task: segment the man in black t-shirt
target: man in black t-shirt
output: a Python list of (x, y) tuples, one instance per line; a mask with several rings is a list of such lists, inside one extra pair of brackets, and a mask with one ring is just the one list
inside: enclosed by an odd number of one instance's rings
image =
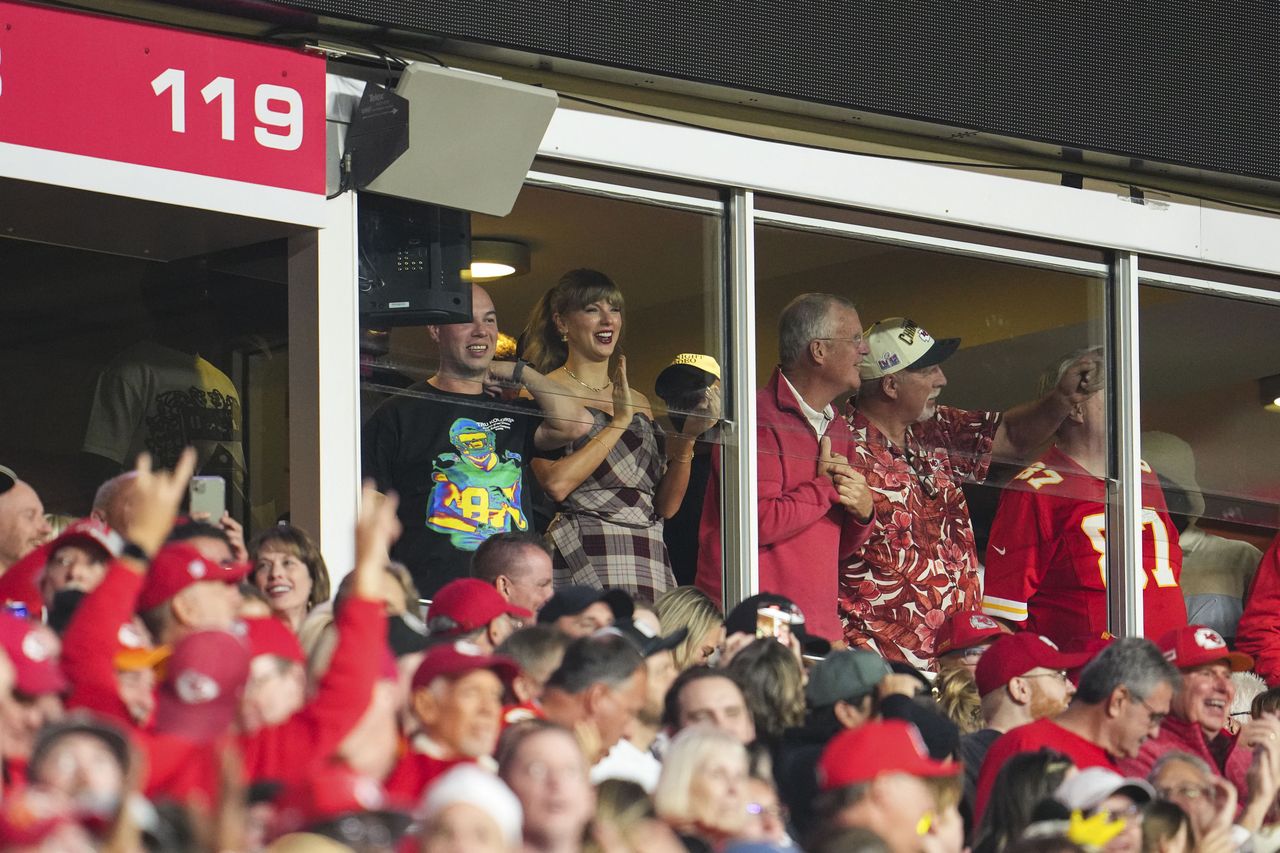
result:
[[(499, 328), (493, 303), (484, 289), (473, 284), (472, 322), (427, 327), (440, 352), (440, 370), (423, 384), (385, 402), (368, 420), (362, 434), (363, 476), (374, 478), (380, 491), (394, 490), (400, 495), (399, 516), (404, 530), (391, 555), (408, 566), (422, 595), (430, 597), (449, 580), (468, 576), (471, 555), (483, 540), (497, 533), (531, 529), (527, 480), (532, 452), (563, 447), (587, 432), (592, 419), (578, 401), (560, 392), (532, 367), (520, 362), (494, 362)], [(500, 399), (497, 386), (524, 388), (532, 398)]]

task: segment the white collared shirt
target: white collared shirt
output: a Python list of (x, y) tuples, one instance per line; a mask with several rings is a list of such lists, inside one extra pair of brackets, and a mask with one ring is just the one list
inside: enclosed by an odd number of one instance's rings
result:
[(780, 372), (782, 378), (796, 399), (803, 413), (818, 437), (822, 437), (835, 417), (834, 408), (829, 404), (821, 411), (816, 410), (808, 404), (795, 388), (785, 374)]

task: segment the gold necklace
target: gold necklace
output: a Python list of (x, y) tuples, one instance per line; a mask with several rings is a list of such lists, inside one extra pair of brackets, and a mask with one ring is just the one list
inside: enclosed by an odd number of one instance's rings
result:
[(568, 368), (567, 364), (560, 367), (569, 376), (584, 387), (593, 392), (599, 393), (609, 388), (614, 383), (611, 381), (607, 382), (604, 386), (596, 387), (589, 385), (581, 379)]

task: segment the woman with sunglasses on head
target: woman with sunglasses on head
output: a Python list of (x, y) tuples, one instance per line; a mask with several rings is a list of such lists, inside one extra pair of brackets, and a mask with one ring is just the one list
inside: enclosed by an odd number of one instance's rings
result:
[(544, 490), (557, 503), (558, 513), (546, 534), (553, 553), (556, 585), (576, 584), (624, 589), (642, 603), (649, 603), (675, 584), (663, 535), (663, 521), (677, 512), (687, 489), (695, 440), (719, 421), (720, 393), (718, 385), (708, 388), (703, 403), (678, 434), (658, 437), (648, 399), (629, 386), (625, 358), (619, 351), (624, 315), (623, 294), (609, 277), (594, 269), (568, 271), (540, 300), (524, 332), (525, 358), (566, 393), (582, 399), (594, 421), (587, 435), (572, 443), (560, 457), (533, 460), (533, 470)]

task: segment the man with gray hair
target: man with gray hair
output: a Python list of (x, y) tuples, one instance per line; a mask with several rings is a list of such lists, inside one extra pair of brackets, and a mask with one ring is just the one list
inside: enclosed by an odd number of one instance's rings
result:
[(1000, 768), (1015, 754), (1047, 747), (1066, 754), (1078, 768), (1102, 766), (1116, 771), (1118, 759), (1137, 757), (1143, 742), (1158, 733), (1160, 725), (1168, 715), (1173, 694), (1182, 677), (1155, 644), (1145, 639), (1132, 637), (1114, 640), (1084, 667), (1073, 702), (1060, 714), (1014, 728), (996, 740), (984, 759), (979, 778), (974, 817), (979, 820)]
[(596, 747), (596, 754), (586, 756), (592, 765), (603, 758), (625, 734), (645, 705), (647, 694), (647, 670), (643, 659), (632, 643), (616, 630), (608, 627), (590, 636), (576, 639), (567, 646), (560, 666), (548, 679), (542, 698), (545, 719), (581, 733)]
[[(1061, 646), (1086, 637), (1098, 637), (1108, 629), (1104, 557), (1106, 553), (1105, 506), (1108, 470), (1106, 413), (1103, 395), (1097, 394), (1074, 401), (1056, 431), (1055, 443), (1038, 461), (1018, 474), (1002, 495), (989, 537), (982, 607), (986, 613), (1044, 635)], [(1168, 513), (1164, 494), (1150, 466), (1142, 463), (1142, 565), (1136, 568), (1142, 589), (1145, 636), (1156, 639), (1187, 624), (1187, 611), (1179, 584), (1182, 562), (1178, 533)], [(1041, 387), (1054, 387), (1071, 364), (1097, 350), (1068, 354), (1041, 379)]]
[(896, 317), (875, 323), (866, 334), (871, 356), (861, 364), (862, 388), (847, 413), (857, 448), (850, 458), (852, 466), (866, 474), (875, 499), (875, 523), (868, 541), (845, 565), (839, 578), (845, 641), (851, 646), (867, 648), (921, 669), (935, 668), (935, 633), (952, 611), (978, 609), (982, 594), (979, 562), (963, 483), (985, 481), (992, 458), (1026, 460), (1049, 440), (1071, 410), (1097, 396), (1102, 370), (1096, 354), (1084, 354), (1070, 363), (1041, 398), (1001, 412), (967, 411), (936, 402), (947, 382), (941, 366), (959, 347), (959, 338), (936, 339), (911, 319)]
[[(831, 294), (807, 293), (794, 298), (779, 319), (779, 361), (767, 386), (757, 393), (759, 584), (761, 591), (785, 592), (807, 617), (807, 629), (819, 636), (838, 637), (837, 570), (841, 560), (850, 556), (869, 534), (872, 505), (865, 478), (848, 465), (853, 440), (847, 422), (836, 416), (832, 402), (860, 388), (859, 367), (867, 351), (858, 314), (850, 301)], [(697, 586), (719, 602), (722, 583), (719, 477), (720, 458), (717, 447), (700, 529)]]

